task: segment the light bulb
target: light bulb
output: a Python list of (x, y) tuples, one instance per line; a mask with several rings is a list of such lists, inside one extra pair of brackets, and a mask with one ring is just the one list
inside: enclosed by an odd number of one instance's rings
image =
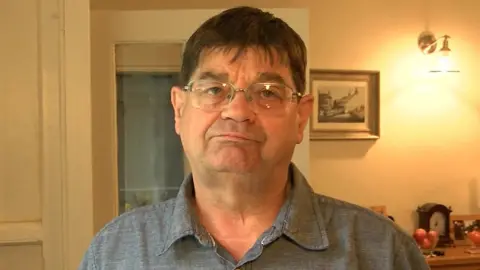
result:
[(432, 72), (459, 72), (455, 67), (453, 62), (452, 60), (451, 51), (449, 47), (448, 40), (451, 37), (447, 36), (444, 36), (443, 46), (442, 47), (439, 51), (436, 56), (436, 61), (435, 65), (431, 71)]
[(437, 63), (439, 71), (442, 72), (448, 72), (451, 68), (452, 64), (451, 62), (451, 58), (448, 52), (439, 52)]

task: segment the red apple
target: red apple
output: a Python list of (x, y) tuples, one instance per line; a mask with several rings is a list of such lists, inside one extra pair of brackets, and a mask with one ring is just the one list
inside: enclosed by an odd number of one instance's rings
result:
[(418, 228), (420, 229), (416, 229), (413, 235), (414, 238), (419, 245), (421, 245), (426, 237), (427, 237), (427, 233), (424, 229)]
[(437, 244), (439, 239), (439, 235), (438, 232), (433, 230), (434, 231), (429, 231), (428, 234), (427, 238), (430, 240), (432, 246), (431, 247), (431, 248), (435, 248)]
[(438, 232), (433, 230), (434, 231), (429, 231), (428, 234), (428, 236), (427, 236), (429, 240), (433, 242), (433, 241), (438, 239)]
[(432, 242), (427, 238), (425, 238), (420, 246), (420, 247), (424, 249), (428, 249), (432, 247)]

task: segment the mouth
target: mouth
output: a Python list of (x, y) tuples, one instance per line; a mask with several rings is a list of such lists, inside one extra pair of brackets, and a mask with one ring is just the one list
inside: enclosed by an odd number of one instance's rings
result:
[(213, 137), (221, 140), (230, 141), (242, 142), (251, 141), (256, 141), (255, 139), (250, 136), (243, 134), (244, 133), (228, 132), (230, 133), (225, 133), (219, 134)]

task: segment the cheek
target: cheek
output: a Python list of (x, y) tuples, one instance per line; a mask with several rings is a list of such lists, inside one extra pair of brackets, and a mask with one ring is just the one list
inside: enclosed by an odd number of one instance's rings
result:
[(281, 118), (274, 118), (264, 119), (262, 125), (265, 132), (267, 136), (269, 141), (270, 141), (274, 144), (279, 145), (296, 141), (297, 137), (297, 130), (294, 118), (290, 117), (283, 117)]
[(187, 108), (184, 112), (181, 123), (181, 133), (184, 140), (190, 140), (194, 144), (201, 144), (204, 138), (207, 131), (215, 120), (218, 118), (218, 113), (213, 114), (209, 113), (196, 109), (192, 108)]

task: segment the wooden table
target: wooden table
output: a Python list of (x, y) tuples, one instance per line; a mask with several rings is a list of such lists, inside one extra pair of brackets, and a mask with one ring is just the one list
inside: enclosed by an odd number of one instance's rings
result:
[(469, 247), (457, 247), (453, 248), (438, 249), (445, 252), (445, 256), (439, 256), (435, 257), (427, 258), (427, 261), (431, 268), (435, 270), (437, 269), (446, 270), (480, 270), (480, 254), (469, 254), (464, 251)]

